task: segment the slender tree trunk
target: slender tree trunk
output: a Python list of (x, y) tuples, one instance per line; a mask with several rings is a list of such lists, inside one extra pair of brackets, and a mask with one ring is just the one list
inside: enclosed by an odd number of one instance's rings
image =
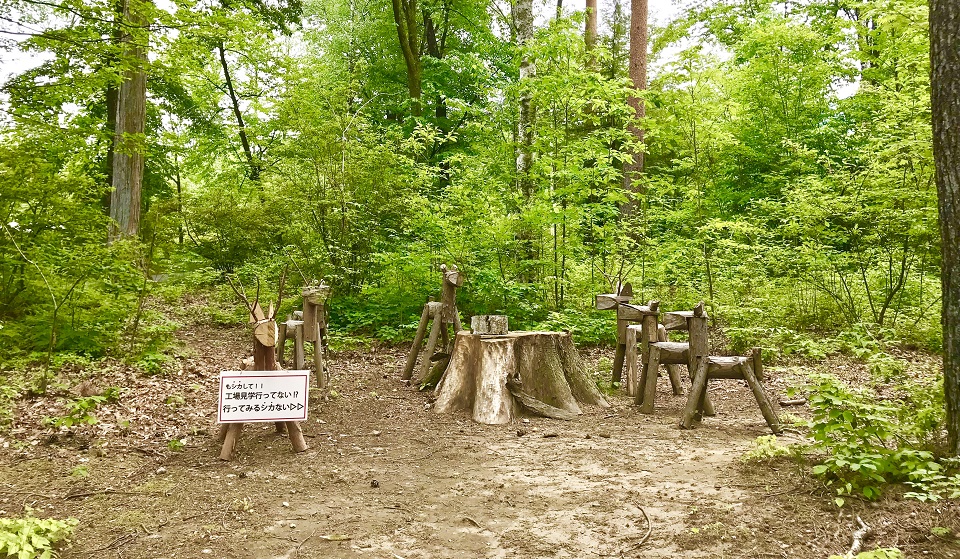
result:
[(109, 236), (111, 242), (123, 237), (136, 237), (139, 230), (142, 185), (144, 166), (144, 140), (146, 109), (147, 23), (138, 0), (125, 0), (123, 7), (123, 18), (130, 26), (123, 36), (121, 50), (123, 63), (127, 65), (118, 96), (115, 150), (113, 162), (112, 191), (110, 209), (111, 225)]
[[(530, 92), (524, 87), (521, 92), (519, 112), (519, 145), (517, 161), (517, 171), (519, 183), (525, 201), (529, 201), (533, 193), (533, 183), (530, 171), (532, 166), (534, 134), (535, 110)], [(517, 30), (517, 43), (522, 48), (533, 39), (534, 27), (532, 0), (518, 0), (516, 4), (516, 14), (515, 18)], [(536, 73), (535, 63), (524, 53), (520, 66), (520, 76), (521, 82), (534, 77)]]
[(584, 39), (585, 41), (585, 47), (588, 57), (588, 65), (592, 70), (596, 65), (596, 58), (593, 53), (596, 46), (597, 38), (597, 24), (598, 18), (597, 14), (598, 4), (598, 0), (586, 0), (586, 15)]
[(929, 13), (931, 48), (931, 94), (934, 156), (939, 202), (939, 212), (942, 247), (942, 315), (944, 350), (944, 385), (946, 405), (946, 419), (950, 452), (960, 455), (960, 136), (957, 132), (960, 128), (960, 3), (955, 0), (931, 0)]
[[(629, 75), (635, 89), (643, 91), (647, 88), (648, 5), (647, 0), (631, 0), (630, 44), (629, 55)], [(642, 149), (638, 148), (633, 155), (633, 160), (626, 165), (624, 171), (624, 186), (631, 200), (625, 204), (622, 210), (624, 217), (635, 215), (638, 202), (637, 198), (644, 192), (639, 176), (644, 166), (644, 155)], [(642, 119), (645, 115), (645, 103), (640, 97), (632, 96), (629, 100), (630, 105), (634, 108), (636, 119)], [(638, 123), (630, 127), (638, 142), (642, 144), (645, 133)]]
[(225, 49), (223, 41), (219, 41), (217, 47), (220, 61), (228, 94), (231, 102), (231, 106), (238, 124), (238, 130), (241, 143), (248, 166), (248, 177), (253, 181), (259, 181), (261, 172), (260, 162), (254, 156), (245, 128), (245, 124), (237, 95), (233, 83), (225, 53)]
[(393, 12), (400, 45), (407, 71), (408, 92), (412, 103), (412, 112), (414, 116), (420, 116), (422, 112), (421, 98), (422, 94), (422, 76), (421, 45), (417, 20), (418, 14), (417, 0), (392, 0)]

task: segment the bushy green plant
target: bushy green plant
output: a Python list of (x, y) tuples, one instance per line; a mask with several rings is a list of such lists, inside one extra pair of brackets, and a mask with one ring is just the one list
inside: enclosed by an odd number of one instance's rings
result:
[(922, 448), (922, 442), (916, 438), (918, 430), (893, 403), (879, 403), (862, 391), (849, 388), (836, 378), (828, 375), (820, 375), (807, 387), (812, 418), (807, 424), (814, 442), (807, 449), (814, 454), (817, 463), (811, 470), (837, 491), (837, 504), (842, 504), (845, 496), (857, 495), (869, 499), (877, 499), (885, 485), (892, 483), (908, 483), (917, 488), (927, 487), (936, 482), (942, 485), (953, 480), (944, 476), (944, 467), (932, 452)]
[(67, 403), (67, 413), (60, 417), (48, 417), (43, 420), (46, 424), (57, 428), (62, 427), (70, 428), (76, 425), (83, 424), (87, 424), (92, 425), (97, 423), (97, 418), (93, 411), (101, 404), (107, 402), (114, 402), (118, 400), (119, 396), (119, 389), (111, 387), (105, 390), (101, 395), (94, 395), (83, 397), (79, 397)]
[[(859, 553), (855, 556), (852, 559), (901, 559), (905, 556), (898, 548), (878, 548), (873, 550)], [(833, 555), (829, 559), (851, 559), (850, 554), (846, 556)]]
[(71, 518), (64, 520), (50, 518), (42, 519), (35, 517), (29, 508), (23, 516), (16, 518), (0, 518), (0, 554), (19, 559), (51, 559), (56, 556), (55, 549), (59, 543), (67, 541), (74, 528), (78, 524), (78, 520)]

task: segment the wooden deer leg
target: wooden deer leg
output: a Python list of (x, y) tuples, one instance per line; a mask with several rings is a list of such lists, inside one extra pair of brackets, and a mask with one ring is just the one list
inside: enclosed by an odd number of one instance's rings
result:
[(657, 379), (657, 372), (659, 368), (660, 354), (660, 348), (652, 344), (648, 347), (649, 359), (648, 365), (645, 367), (646, 373), (645, 383), (642, 387), (638, 387), (638, 391), (643, 389), (643, 400), (640, 409), (640, 413), (649, 414), (654, 414)]
[(429, 320), (429, 306), (425, 304), (412, 346), (405, 365), (402, 376), (402, 380), (409, 380), (412, 374), (426, 330), (427, 324)]
[(284, 362), (284, 353), (287, 331), (286, 323), (279, 323), (278, 328), (279, 335), (276, 348), (277, 356), (277, 362), (282, 366)]
[(231, 460), (238, 440), (243, 427), (243, 423), (230, 423), (226, 432), (219, 458), (222, 460), (227, 461)]
[[(675, 395), (683, 395), (683, 387), (678, 366), (675, 364), (667, 364), (665, 366), (668, 372), (674, 396)], [(669, 342), (669, 337), (663, 324), (659, 324), (658, 327), (658, 341), (663, 342)]]
[(459, 311), (457, 310), (454, 314), (454, 323), (453, 321), (454, 329), (454, 335), (455, 337), (456, 333), (462, 330), (462, 326), (461, 321), (459, 315)]
[(429, 373), (431, 364), (431, 359), (435, 350), (443, 322), (441, 316), (438, 314), (434, 319), (424, 356), (421, 365), (421, 372), (420, 379), (426, 379)]
[(708, 359), (702, 356), (699, 361), (696, 371), (695, 371), (691, 388), (681, 420), (680, 426), (685, 429), (691, 429), (695, 417), (701, 404), (701, 400), (706, 393)]
[[(626, 389), (627, 395), (637, 397), (638, 376), (637, 331), (629, 327), (626, 332), (625, 356), (626, 364)], [(647, 373), (645, 363), (642, 367), (644, 376)], [(643, 383), (641, 376), (640, 382)]]
[(779, 419), (772, 406), (760, 382), (755, 375), (752, 363), (741, 364), (741, 367), (744, 377), (755, 397), (765, 420), (772, 431), (776, 434), (781, 432)]
[(322, 389), (326, 387), (327, 383), (327, 378), (325, 368), (325, 358), (321, 340), (321, 335), (318, 323), (317, 338), (313, 343), (314, 355), (314, 363), (316, 370), (317, 382), (318, 388)]
[(448, 322), (443, 322), (441, 326), (441, 343), (440, 347), (442, 352), (449, 353), (449, 344), (450, 340), (448, 330)]
[(296, 325), (295, 329), (294, 356), (294, 368), (297, 370), (303, 370), (305, 366), (304, 329), (303, 323), (301, 323)]
[(223, 443), (226, 437), (228, 431), (231, 424), (223, 423), (219, 425), (218, 434), (218, 442)]
[(612, 385), (622, 381), (622, 374), (624, 365), (626, 346), (618, 340), (613, 366), (611, 381)]
[(306, 443), (299, 423), (294, 421), (286, 421), (287, 432), (292, 445), (295, 452), (299, 453), (305, 451), (308, 447)]

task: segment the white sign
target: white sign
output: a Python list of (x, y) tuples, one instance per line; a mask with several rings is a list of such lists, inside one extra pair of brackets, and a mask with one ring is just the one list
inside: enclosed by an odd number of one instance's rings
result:
[(295, 370), (293, 371), (221, 371), (220, 376), (220, 385), (218, 415), (218, 423), (292, 421), (302, 421), (307, 419), (309, 376), (309, 370)]

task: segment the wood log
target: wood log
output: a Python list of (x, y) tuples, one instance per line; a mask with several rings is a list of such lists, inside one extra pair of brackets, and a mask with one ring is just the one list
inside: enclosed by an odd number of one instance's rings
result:
[(596, 386), (589, 378), (569, 333), (551, 332), (512, 332), (502, 336), (487, 336), (461, 331), (457, 333), (449, 364), (436, 389), (435, 413), (447, 413), (459, 410), (468, 410), (476, 422), (490, 424), (502, 424), (511, 422), (522, 408), (520, 401), (512, 395), (506, 381), (512, 378), (518, 380), (524, 394), (534, 400), (572, 414), (581, 414), (580, 404), (608, 406)]
[[(695, 313), (691, 312), (688, 320), (689, 330), (689, 340), (688, 371), (695, 371), (701, 362), (707, 364), (706, 358), (708, 358), (709, 344), (706, 313), (701, 313), (698, 317)], [(715, 415), (715, 409), (705, 389), (703, 397), (704, 399), (703, 405), (700, 409), (705, 415), (710, 416)]]
[(681, 419), (680, 424), (681, 428), (688, 429), (692, 428), (694, 419), (698, 414), (698, 410), (701, 406), (701, 397), (706, 393), (707, 377), (707, 359), (698, 359), (697, 366), (694, 370), (693, 380), (690, 392)]
[(612, 294), (600, 294), (595, 296), (595, 308), (599, 310), (607, 310), (616, 309), (620, 304), (627, 303), (632, 299), (632, 296), (623, 296), (610, 293)]
[(510, 393), (521, 405), (525, 410), (536, 415), (544, 417), (562, 420), (571, 421), (577, 418), (577, 414), (550, 405), (540, 401), (526, 393), (522, 389), (522, 384), (518, 381), (509, 377), (507, 383), (507, 387)]
[(328, 381), (325, 360), (325, 350), (323, 342), (324, 334), (318, 322), (317, 326), (318, 338), (314, 343), (313, 347), (314, 351), (314, 363), (316, 370), (317, 382), (318, 388), (322, 389), (326, 387)]
[(433, 356), (439, 337), (440, 331), (443, 326), (443, 320), (439, 317), (434, 319), (421, 366), (421, 373), (419, 377), (421, 381), (428, 376), (432, 356)]
[[(667, 363), (666, 366), (674, 395), (683, 395), (683, 387), (677, 364)], [(663, 325), (658, 324), (657, 331), (657, 342), (669, 342), (669, 337)], [(688, 360), (684, 360), (681, 364), (686, 364)], [(686, 350), (689, 351), (689, 345)]]
[(220, 455), (220, 460), (227, 461), (231, 460), (236, 446), (243, 428), (243, 423), (230, 423), (226, 430)]
[(304, 327), (304, 321), (297, 321), (294, 332), (294, 337), (295, 341), (294, 348), (294, 368), (298, 370), (305, 369)]
[(753, 347), (751, 350), (751, 356), (753, 363), (753, 367), (754, 373), (759, 381), (765, 380), (764, 376), (764, 368), (763, 368), (761, 348), (757, 347)]
[(284, 354), (287, 335), (287, 328), (286, 321), (282, 323), (278, 324), (278, 341), (276, 346), (277, 362), (282, 366), (284, 362)]
[(626, 392), (628, 396), (635, 396), (639, 379), (638, 368), (638, 344), (637, 340), (641, 333), (641, 327), (635, 326), (629, 326), (626, 331), (625, 350), (626, 374)]
[(508, 333), (508, 317), (504, 315), (475, 315), (471, 317), (471, 331), (475, 334), (502, 335)]
[[(657, 344), (650, 344), (649, 348), (649, 361), (646, 374), (645, 385), (638, 389), (638, 394), (637, 399), (641, 400), (640, 413), (646, 414), (650, 414), (654, 413), (654, 405), (656, 393), (657, 376), (660, 362), (660, 350)], [(641, 388), (643, 393), (639, 394)]]
[(769, 427), (773, 433), (777, 434), (781, 432), (779, 418), (765, 392), (761, 383), (755, 375), (752, 363), (753, 359), (751, 357), (743, 368), (744, 376), (761, 410), (763, 416)]
[[(611, 378), (611, 385), (615, 385), (622, 381), (622, 373), (624, 365), (625, 353), (626, 346), (622, 341), (625, 339), (625, 334), (622, 336), (618, 335), (618, 340), (615, 352)], [(618, 329), (618, 333), (619, 335), (619, 327)]]
[(660, 364), (676, 364), (688, 365), (690, 349), (688, 342), (652, 342), (652, 345), (656, 345), (660, 351)]
[(254, 324), (254, 335), (258, 342), (268, 347), (273, 348), (276, 346), (278, 338), (278, 330), (276, 322), (273, 320), (263, 320)]
[[(658, 312), (657, 307), (648, 305), (644, 306), (627, 304), (622, 304), (617, 308), (618, 318), (628, 320), (637, 321), (641, 321), (644, 316), (652, 314), (657, 316)], [(650, 303), (654, 303), (659, 304), (655, 300)]]
[(430, 316), (430, 309), (429, 305), (425, 305), (421, 315), (420, 321), (401, 377), (404, 380), (408, 380), (412, 377), (412, 373), (418, 356), (420, 351), (420, 347), (425, 335), (427, 326)]
[(285, 423), (288, 436), (291, 442), (294, 451), (298, 453), (303, 452), (309, 448), (305, 440), (299, 423), (294, 421), (289, 421)]
[(304, 297), (303, 308), (304, 336), (304, 341), (315, 341), (317, 337), (318, 333), (316, 326), (318, 318), (318, 305), (307, 301), (306, 297)]
[(464, 279), (455, 265), (448, 271), (445, 266), (442, 266), (443, 274), (443, 279), (441, 293), (442, 315), (442, 320), (453, 324), (458, 313), (456, 305), (456, 294), (457, 288), (463, 284)]

